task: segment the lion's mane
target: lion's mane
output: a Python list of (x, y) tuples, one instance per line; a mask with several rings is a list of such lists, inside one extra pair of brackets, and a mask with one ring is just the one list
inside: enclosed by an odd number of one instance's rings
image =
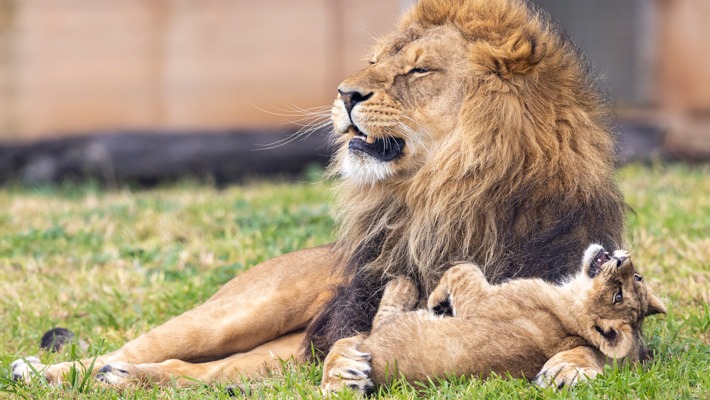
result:
[(577, 254), (593, 241), (613, 250), (622, 245), (624, 202), (613, 179), (614, 157), (613, 142), (607, 126), (607, 107), (601, 99), (585, 63), (575, 47), (549, 23), (547, 17), (518, 0), (421, 0), (401, 21), (400, 32), (415, 24), (423, 28), (452, 23), (471, 44), (470, 67), (473, 91), (468, 94), (459, 114), (459, 126), (438, 145), (415, 175), (388, 179), (365, 189), (344, 179), (340, 184), (337, 210), (340, 226), (337, 244), (350, 278), (310, 326), (307, 337), (317, 348), (327, 351), (335, 340), (369, 329), (380, 298), (382, 285), (393, 276), (406, 273), (417, 281), (424, 297), (434, 288), (445, 269), (459, 260), (478, 263), (492, 282), (511, 277), (541, 277), (555, 282), (578, 266)]

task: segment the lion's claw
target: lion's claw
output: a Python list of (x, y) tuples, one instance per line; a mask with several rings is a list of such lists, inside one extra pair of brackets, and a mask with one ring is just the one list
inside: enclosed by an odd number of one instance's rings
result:
[(326, 359), (324, 363), (324, 373), (321, 385), (321, 389), (328, 393), (336, 392), (341, 390), (345, 387), (355, 391), (361, 395), (366, 395), (374, 392), (374, 384), (370, 378), (370, 374), (372, 370), (369, 363), (372, 354), (361, 352), (356, 349), (362, 341), (362, 336), (357, 336), (352, 338), (342, 339), (336, 343)]

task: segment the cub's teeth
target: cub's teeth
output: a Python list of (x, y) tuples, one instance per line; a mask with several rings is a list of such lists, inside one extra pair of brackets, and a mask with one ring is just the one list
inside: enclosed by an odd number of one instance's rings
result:
[(375, 138), (371, 136), (367, 136), (366, 141), (367, 143), (372, 144), (375, 142)]

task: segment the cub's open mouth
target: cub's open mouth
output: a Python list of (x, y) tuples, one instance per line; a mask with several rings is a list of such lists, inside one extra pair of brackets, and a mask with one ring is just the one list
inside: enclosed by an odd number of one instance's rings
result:
[(391, 137), (385, 138), (375, 138), (368, 136), (360, 131), (357, 127), (353, 125), (349, 128), (349, 132), (354, 136), (350, 141), (348, 146), (351, 151), (361, 151), (376, 159), (387, 162), (391, 161), (401, 155), (405, 145), (404, 139)]
[(597, 252), (592, 261), (588, 269), (588, 277), (592, 278), (596, 277), (601, 271), (602, 265), (603, 265), (610, 260), (610, 256), (608, 252), (602, 248), (602, 249)]

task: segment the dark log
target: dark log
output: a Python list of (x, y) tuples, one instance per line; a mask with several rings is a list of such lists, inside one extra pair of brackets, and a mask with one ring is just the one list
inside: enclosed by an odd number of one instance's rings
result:
[(283, 130), (279, 131), (245, 131), (164, 133), (158, 132), (111, 132), (86, 136), (46, 140), (27, 144), (0, 144), (0, 183), (15, 181), (26, 183), (57, 182), (68, 178), (78, 180), (90, 178), (109, 184), (128, 182), (149, 185), (162, 181), (188, 177), (200, 179), (213, 179), (218, 184), (241, 181), (246, 177), (282, 175), (295, 176), (301, 173), (305, 167), (311, 164), (326, 165), (331, 153), (327, 143), (326, 132), (318, 131), (304, 137), (288, 140), (294, 132)]
[[(233, 182), (239, 182), (248, 177), (281, 176), (299, 176), (307, 165), (315, 164), (323, 166), (327, 164), (333, 151), (328, 147), (327, 131), (317, 131), (300, 138), (292, 138), (293, 130), (267, 131), (242, 131), (165, 133), (161, 132), (108, 132), (86, 136), (52, 139), (26, 144), (0, 144), (0, 183), (14, 182), (27, 183), (58, 182), (68, 178), (78, 180), (90, 178), (109, 185), (132, 183), (151, 185), (164, 181), (187, 177), (212, 180), (218, 185)], [(620, 163), (658, 158), (666, 160), (675, 159), (664, 148), (664, 132), (654, 125), (628, 121), (616, 121), (612, 128), (617, 138), (617, 155)]]

